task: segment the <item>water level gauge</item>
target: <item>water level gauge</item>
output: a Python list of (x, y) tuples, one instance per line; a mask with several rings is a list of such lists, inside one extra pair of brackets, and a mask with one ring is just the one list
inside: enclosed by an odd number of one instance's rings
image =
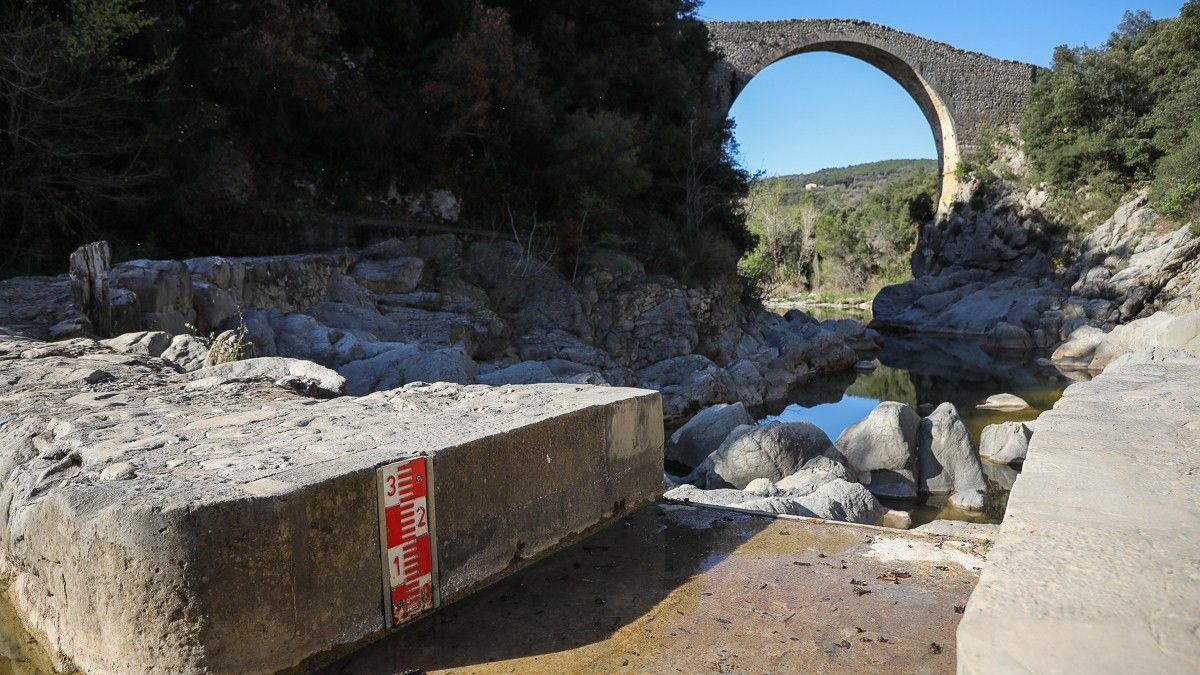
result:
[(385, 624), (390, 627), (406, 622), (438, 606), (440, 599), (436, 584), (437, 572), (433, 520), (432, 462), (423, 456), (380, 467), (377, 471), (384, 597)]

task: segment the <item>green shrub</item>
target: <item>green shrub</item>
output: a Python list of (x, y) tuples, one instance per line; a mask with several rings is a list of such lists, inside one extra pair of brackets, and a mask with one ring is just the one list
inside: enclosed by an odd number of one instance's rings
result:
[[(754, 248), (743, 257), (738, 267), (743, 276), (764, 287), (803, 289), (841, 294), (858, 293), (907, 277), (910, 273), (910, 258), (919, 224), (929, 221), (934, 215), (938, 180), (936, 169), (922, 165), (914, 170), (903, 169), (888, 175), (861, 181), (849, 169), (840, 170), (846, 182), (810, 191), (803, 189), (805, 177), (765, 179), (754, 184), (748, 204), (748, 227), (757, 240)], [(874, 171), (875, 165), (865, 165), (864, 171)]]
[(1031, 100), (1020, 127), (1025, 150), (1037, 178), (1056, 187), (1055, 210), (1085, 225), (1105, 219), (1125, 193), (1150, 183), (1152, 203), (1160, 212), (1178, 219), (1196, 213), (1197, 186), (1200, 182), (1200, 59), (1200, 0), (1187, 0), (1176, 19), (1154, 20), (1145, 12), (1128, 13), (1105, 45), (1098, 48), (1060, 46), (1055, 52), (1051, 69), (1041, 74), (1034, 86)]

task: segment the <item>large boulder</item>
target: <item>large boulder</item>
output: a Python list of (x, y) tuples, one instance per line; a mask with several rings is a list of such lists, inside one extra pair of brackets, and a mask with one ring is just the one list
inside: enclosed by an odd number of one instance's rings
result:
[(923, 494), (952, 494), (951, 502), (956, 505), (973, 510), (982, 509), (987, 486), (977, 450), (970, 433), (953, 404), (947, 402), (940, 405), (921, 423), (917, 446), (919, 463), (918, 472), (919, 478), (918, 489)]
[(733, 429), (739, 426), (752, 424), (753, 420), (741, 402), (729, 404), (718, 404), (704, 409), (672, 434), (666, 448), (665, 458), (689, 467), (696, 467), (718, 448)]
[(734, 432), (688, 476), (687, 482), (705, 489), (732, 487), (742, 489), (755, 479), (760, 478), (777, 481), (796, 472), (812, 459), (821, 456), (843, 461), (843, 457), (819, 428), (807, 422), (773, 423), (754, 427), (743, 433)]
[(235, 316), (240, 308), (237, 300), (229, 291), (197, 277), (192, 279), (192, 301), (195, 312), (195, 326), (197, 330), (203, 333), (211, 332), (231, 317)]
[(347, 380), (347, 393), (354, 395), (363, 395), (376, 391), (391, 390), (412, 382), (448, 382), (460, 384), (474, 383), (478, 367), (461, 347), (435, 348), (399, 343), (377, 343), (369, 346), (377, 352), (367, 358), (349, 362), (337, 369)]
[(332, 396), (345, 394), (346, 380), (336, 372), (306, 360), (277, 357), (263, 357), (225, 363), (199, 369), (189, 374), (193, 388), (207, 388), (231, 383), (261, 381), (271, 381), (285, 387), (319, 395)]
[(135, 260), (114, 265), (110, 272), (110, 283), (113, 287), (127, 290), (136, 295), (143, 329), (161, 330), (173, 334), (187, 332), (187, 325), (195, 321), (192, 293), (192, 280), (188, 268), (183, 262), (170, 260)]
[(849, 467), (857, 473), (858, 479), (876, 495), (891, 498), (908, 499), (917, 497), (916, 465), (917, 439), (922, 418), (909, 406), (898, 402), (886, 401), (881, 403), (865, 418), (846, 428), (839, 437), (835, 445), (845, 455)]
[(372, 309), (376, 308), (376, 297), (374, 293), (358, 284), (354, 278), (348, 275), (338, 273), (332, 275), (328, 282), (326, 296), (329, 301)]
[(340, 329), (350, 333), (361, 339), (371, 341), (407, 341), (402, 339), (403, 332), (398, 324), (393, 320), (380, 314), (373, 306), (333, 301), (322, 301), (304, 312), (325, 326)]
[(1013, 274), (1009, 269), (965, 269), (950, 267), (933, 276), (918, 277), (901, 284), (882, 288), (874, 300), (872, 326), (910, 331), (932, 332), (968, 336), (995, 347), (1020, 348), (1047, 346), (1056, 341), (1063, 319), (1061, 309), (1064, 299), (1062, 290), (1052, 282)]
[(121, 335), (113, 338), (101, 341), (102, 344), (119, 353), (130, 354), (136, 354), (154, 357), (160, 357), (171, 344), (172, 340), (172, 335), (162, 331), (139, 331)]
[(1102, 329), (1088, 325), (1077, 328), (1053, 353), (1050, 359), (1057, 367), (1068, 369), (1087, 369), (1090, 365), (1097, 349), (1105, 340), (1107, 334)]
[[(267, 318), (272, 331), (275, 350), (281, 356), (306, 359), (334, 369), (347, 363), (365, 358), (365, 342), (347, 330), (325, 326), (307, 314), (291, 313), (286, 315), (268, 314)], [(262, 355), (257, 350), (259, 343), (254, 340), (254, 331), (250, 330), (249, 339), (254, 343), (255, 353)]]
[(736, 386), (728, 372), (702, 355), (692, 354), (668, 359), (638, 371), (638, 375), (644, 386), (661, 391), (664, 416), (668, 423), (682, 419), (693, 410), (718, 402), (727, 402), (736, 398)]
[(1028, 451), (1028, 445), (1033, 433), (1031, 423), (1010, 421), (985, 427), (981, 433), (980, 452), (980, 458), (999, 464), (1016, 464), (1023, 463)]
[(193, 335), (181, 334), (173, 337), (168, 346), (160, 355), (163, 359), (173, 363), (185, 372), (191, 372), (199, 369), (204, 366), (209, 352), (209, 346), (206, 341)]

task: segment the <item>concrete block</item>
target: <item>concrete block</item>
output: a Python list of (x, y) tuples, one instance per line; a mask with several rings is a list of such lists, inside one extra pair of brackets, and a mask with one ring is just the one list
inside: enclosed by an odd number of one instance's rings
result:
[[(28, 626), (60, 661), (90, 673), (276, 672), (385, 634), (375, 469), (407, 457), (432, 457), (441, 597), (448, 603), (656, 497), (660, 490), (663, 438), (660, 396), (644, 390), (552, 384), (497, 388), (424, 383), (360, 398), (307, 399), (263, 382), (190, 392), (182, 375), (128, 361), (103, 363), (110, 380), (82, 387), (38, 384), (55, 378), (16, 375), (17, 386), (0, 386), (0, 540), (0, 573), (10, 580), (9, 593)], [(78, 369), (84, 357), (0, 360), (4, 370)], [(121, 472), (103, 470), (121, 462)]]
[(1197, 575), (1200, 546), (1200, 397), (1200, 357), (1188, 352), (1159, 348), (1122, 357), (1091, 382), (1073, 384), (1054, 408), (1039, 417), (1023, 469), (1012, 490), (1005, 517), (987, 564), (957, 631), (959, 673), (1200, 673), (1200, 586)]

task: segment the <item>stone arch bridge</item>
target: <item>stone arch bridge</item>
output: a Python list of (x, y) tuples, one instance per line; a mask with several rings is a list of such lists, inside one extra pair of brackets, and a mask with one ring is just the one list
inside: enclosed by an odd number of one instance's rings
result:
[(1021, 62), (1002, 60), (872, 23), (855, 20), (784, 20), (766, 21), (706, 22), (715, 48), (724, 56), (714, 72), (715, 102), (721, 113), (727, 114), (737, 96), (755, 75), (774, 63), (797, 54), (821, 51), (850, 55), (875, 66), (899, 83), (915, 100), (931, 126), (937, 146), (942, 177), (939, 210), (944, 212), (952, 202), (957, 188), (955, 170), (961, 159), (977, 148), (990, 128), (1017, 123), (1026, 106), (1039, 67)]

